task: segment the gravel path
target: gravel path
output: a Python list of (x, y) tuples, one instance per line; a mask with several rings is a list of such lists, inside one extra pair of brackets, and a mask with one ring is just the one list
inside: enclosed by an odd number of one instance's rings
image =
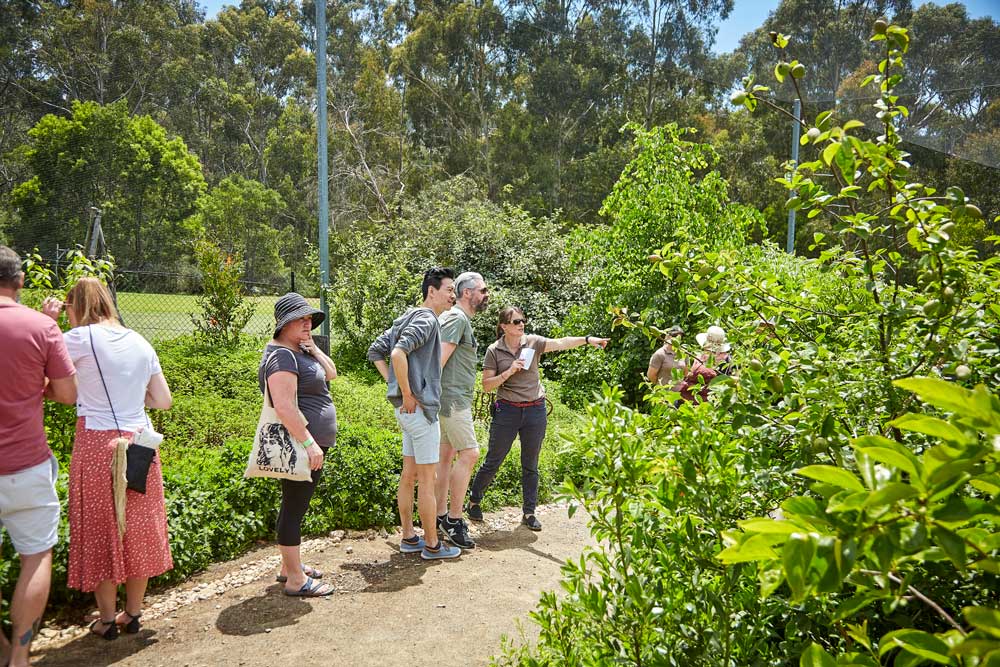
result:
[(489, 514), (473, 534), (480, 546), (456, 560), (430, 563), (398, 552), (398, 534), (335, 531), (329, 537), (304, 541), (305, 560), (323, 571), (338, 592), (326, 599), (303, 599), (284, 596), (273, 578), (279, 563), (274, 547), (261, 548), (236, 561), (220, 564), (180, 586), (148, 598), (142, 632), (110, 642), (88, 635), (82, 626), (43, 629), (34, 651), (34, 665), (48, 667), (108, 666), (187, 667), (354, 665), (410, 665), (414, 664), (485, 665), (499, 649), (502, 635), (521, 641), (534, 639), (536, 627), (527, 618), (542, 591), (558, 588), (560, 565), (568, 558), (576, 557), (590, 540), (581, 513), (569, 520), (565, 507), (547, 506), (537, 510), (545, 529), (537, 534), (519, 525), (518, 509)]

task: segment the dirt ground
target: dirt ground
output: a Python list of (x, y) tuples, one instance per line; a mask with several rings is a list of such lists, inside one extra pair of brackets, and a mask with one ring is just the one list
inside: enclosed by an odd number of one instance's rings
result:
[(324, 580), (333, 583), (338, 591), (328, 598), (304, 599), (285, 596), (274, 580), (278, 561), (273, 547), (259, 549), (236, 561), (222, 564), (177, 588), (150, 597), (141, 633), (121, 636), (113, 643), (69, 629), (35, 649), (33, 664), (42, 667), (166, 666), (187, 667), (354, 665), (488, 665), (490, 656), (499, 652), (502, 635), (520, 642), (533, 640), (537, 634), (527, 615), (535, 606), (542, 591), (558, 589), (560, 565), (568, 558), (577, 556), (590, 539), (580, 513), (570, 520), (564, 507), (542, 507), (537, 514), (545, 529), (537, 534), (521, 526), (517, 509), (491, 514), (475, 536), (479, 546), (455, 560), (430, 562), (398, 552), (398, 534), (353, 534), (339, 542), (335, 536), (303, 544), (306, 561), (325, 572)]

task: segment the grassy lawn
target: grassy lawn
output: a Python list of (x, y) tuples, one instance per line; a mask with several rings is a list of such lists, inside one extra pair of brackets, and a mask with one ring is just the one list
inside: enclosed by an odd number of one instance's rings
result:
[[(136, 330), (149, 340), (171, 338), (191, 332), (195, 329), (190, 316), (200, 314), (196, 295), (118, 292), (118, 305), (126, 326)], [(273, 322), (273, 309), (277, 296), (246, 297), (254, 308), (253, 315), (244, 329), (246, 333), (259, 336), (269, 336)], [(308, 299), (312, 305), (319, 307), (319, 299)]]

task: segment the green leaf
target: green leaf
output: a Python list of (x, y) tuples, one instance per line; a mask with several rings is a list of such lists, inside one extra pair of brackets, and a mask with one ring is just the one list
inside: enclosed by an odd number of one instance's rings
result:
[(919, 483), (922, 467), (913, 455), (910, 453), (905, 454), (894, 448), (880, 447), (857, 447), (856, 445), (857, 450), (863, 453), (867, 456), (879, 462), (895, 467), (908, 473), (911, 477), (913, 481)]
[(988, 394), (984, 403), (974, 392), (967, 390), (960, 386), (937, 378), (925, 378), (908, 378), (894, 381), (894, 385), (917, 394), (921, 400), (936, 407), (961, 415), (989, 422), (992, 418)]
[(851, 119), (845, 122), (843, 126), (843, 130), (847, 131), (855, 128), (864, 127), (864, 123), (858, 120)]
[(864, 505), (867, 507), (875, 507), (891, 505), (898, 501), (919, 495), (918, 491), (912, 486), (907, 484), (894, 482), (886, 485), (882, 488), (870, 494)]
[(955, 443), (964, 444), (969, 441), (968, 437), (957, 427), (950, 423), (941, 419), (922, 414), (908, 413), (888, 423), (902, 430), (926, 434)]
[(949, 647), (944, 641), (933, 635), (923, 631), (908, 628), (890, 632), (882, 637), (879, 647), (879, 657), (883, 656), (894, 648), (901, 648), (905, 651), (923, 658), (942, 664), (954, 664), (952, 659), (949, 655)]
[(768, 539), (763, 535), (756, 534), (749, 536), (746, 540), (725, 549), (715, 556), (725, 564), (777, 559), (778, 555), (772, 547)]
[(803, 653), (800, 659), (800, 667), (838, 667), (835, 659), (826, 652), (822, 647), (813, 642)]
[(815, 542), (810, 536), (800, 533), (792, 534), (785, 543), (782, 552), (782, 563), (786, 579), (792, 592), (792, 600), (799, 601), (805, 597), (807, 590), (808, 574), (815, 551)]
[(823, 162), (828, 166), (832, 165), (836, 154), (840, 149), (840, 144), (835, 142), (830, 144), (823, 150), (821, 158)]
[(796, 474), (853, 491), (864, 491), (865, 488), (855, 475), (848, 471), (837, 467), (826, 465), (812, 465), (795, 470)]
[(782, 521), (766, 518), (755, 518), (737, 522), (739, 527), (746, 532), (751, 533), (768, 533), (789, 534), (803, 530), (802, 526), (797, 526), (788, 521)]
[(966, 549), (964, 540), (958, 535), (950, 530), (940, 526), (934, 526), (931, 531), (932, 538), (942, 549), (958, 570), (964, 571), (966, 567)]
[(995, 637), (1000, 638), (1000, 611), (991, 608), (975, 606), (971, 606), (963, 608), (963, 613), (967, 621), (973, 626)]

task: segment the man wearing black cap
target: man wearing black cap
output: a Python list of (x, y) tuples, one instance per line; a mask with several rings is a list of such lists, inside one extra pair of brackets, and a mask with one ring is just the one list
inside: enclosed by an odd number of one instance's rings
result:
[[(403, 464), (397, 497), (403, 533), (400, 549), (403, 553), (420, 553), (424, 560), (451, 558), (460, 555), (460, 549), (444, 544), (439, 538), (436, 526), (436, 507), (435, 482), (440, 453), (440, 429), (438, 415), (441, 404), (441, 352), (439, 316), (454, 303), (454, 274), (451, 269), (435, 267), (425, 272), (422, 286), (423, 302), (420, 306), (409, 310), (394, 321), (392, 326), (380, 335), (369, 348), (367, 358), (372, 361), (388, 384), (387, 398), (394, 407), (396, 419), (403, 433)], [(418, 491), (418, 508), (425, 538), (416, 535), (413, 523), (413, 495), (415, 483)]]

